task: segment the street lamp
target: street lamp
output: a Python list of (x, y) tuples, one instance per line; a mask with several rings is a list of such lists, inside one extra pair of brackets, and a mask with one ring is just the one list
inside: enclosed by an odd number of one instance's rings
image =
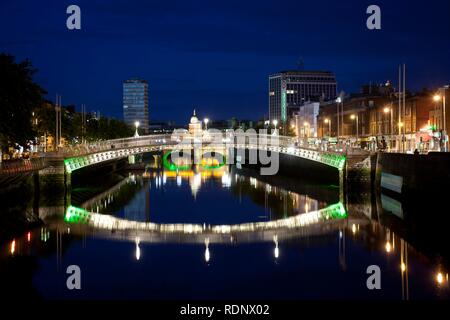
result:
[(305, 137), (308, 137), (309, 136), (309, 132), (308, 127), (309, 127), (309, 123), (305, 121), (303, 124), (304, 126)]
[(402, 138), (402, 152), (404, 149), (404, 134), (402, 137), (402, 128), (404, 127), (404, 123), (403, 122), (399, 122), (398, 124), (399, 130), (399, 134)]
[(325, 120), (324, 118), (324, 123), (328, 124), (328, 134), (330, 138), (331, 136), (331, 120), (327, 118)]
[(435, 101), (434, 112), (434, 125), (435, 125), (437, 130), (440, 129), (441, 129), (441, 127), (440, 122), (438, 125), (437, 116), (437, 105), (440, 100), (441, 100), (441, 96), (439, 94), (435, 94), (433, 97), (434, 103)]
[(359, 136), (359, 127), (358, 129), (359, 123), (359, 116), (354, 114), (352, 114), (351, 117), (352, 120), (356, 120), (356, 141), (358, 144)]
[(140, 125), (139, 121), (135, 121), (134, 126), (135, 124), (135, 132), (134, 137), (136, 137), (134, 138), (139, 137), (138, 130), (139, 125)]
[[(385, 107), (384, 110), (383, 110), (385, 114), (390, 113), (390, 135), (392, 136), (394, 134), (393, 121), (393, 108), (391, 107)], [(390, 140), (392, 140), (391, 138)]]
[(446, 128), (446, 90), (449, 89), (449, 85), (447, 85), (442, 88), (443, 92), (443, 120), (444, 118), (443, 126), (445, 138), (444, 147), (446, 153), (448, 150), (448, 136)]
[[(446, 119), (446, 91), (449, 87), (448, 85), (441, 88), (439, 90), (439, 94), (434, 95), (433, 99), (436, 103), (442, 100), (442, 110), (443, 124), (442, 128), (443, 130), (442, 134), (444, 135), (444, 150), (446, 153), (448, 149), (447, 145), (448, 141), (447, 142)], [(443, 91), (442, 95), (441, 96), (440, 92)]]
[(208, 130), (207, 127), (209, 120), (210, 119), (206, 118), (204, 119), (205, 127), (206, 132)]
[(272, 123), (274, 127), (274, 134), (277, 134), (277, 130), (278, 120), (276, 119), (275, 118), (272, 122)]
[(295, 135), (296, 137), (297, 135), (297, 133), (296, 126), (293, 122), (291, 125), (292, 132), (293, 131)]
[[(338, 143), (339, 141), (339, 137), (341, 129), (343, 132), (343, 128), (339, 128), (341, 127), (340, 122), (341, 124), (340, 117), (340, 104), (342, 103), (342, 99), (343, 98), (339, 97), (335, 100), (337, 104), (337, 133)], [(342, 124), (343, 126), (343, 122), (342, 120)], [(342, 113), (343, 115), (343, 112)]]

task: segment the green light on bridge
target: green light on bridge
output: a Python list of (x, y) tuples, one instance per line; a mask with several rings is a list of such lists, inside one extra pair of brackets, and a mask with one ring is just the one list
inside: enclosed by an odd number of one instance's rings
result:
[(323, 154), (322, 157), (325, 163), (331, 166), (335, 167), (340, 170), (341, 170), (344, 168), (346, 160), (346, 156), (345, 155), (331, 154)]
[(345, 218), (347, 217), (347, 213), (345, 209), (345, 208), (341, 202), (334, 204), (327, 207), (321, 210), (322, 212), (322, 216), (326, 219), (340, 219)]
[(188, 170), (190, 169), (190, 165), (186, 165), (178, 166), (168, 160), (169, 154), (170, 156), (173, 152), (174, 151), (170, 151), (163, 156), (163, 164), (165, 168), (171, 171), (182, 170)]
[(81, 168), (87, 165), (89, 165), (89, 162), (88, 157), (84, 156), (79, 156), (81, 157), (77, 157), (64, 159), (64, 163), (66, 170), (66, 172), (70, 174), (71, 173), (76, 170)]
[[(73, 206), (69, 206), (66, 211), (64, 221), (69, 223), (76, 224), (86, 224), (90, 222), (92, 217), (90, 212), (82, 208), (78, 208)], [(333, 220), (344, 219), (348, 216), (344, 206), (341, 202), (339, 202), (317, 211), (318, 216), (322, 220)], [(231, 228), (235, 227), (240, 225), (236, 225), (234, 226), (227, 226)], [(96, 214), (94, 214), (94, 221)], [(163, 224), (159, 226), (164, 226)], [(313, 212), (309, 213), (312, 214)]]
[(72, 171), (72, 159), (64, 159), (64, 163), (66, 170), (66, 172), (70, 174)]
[(64, 218), (65, 221), (71, 223), (87, 223), (90, 219), (90, 213), (84, 209), (82, 208), (78, 208), (73, 206), (69, 206), (66, 211)]
[[(184, 165), (178, 166), (168, 160), (169, 155), (176, 151), (170, 151), (163, 156), (163, 164), (165, 168), (171, 171), (182, 170), (188, 170), (192, 167), (189, 165)], [(203, 164), (201, 165), (203, 168), (208, 170), (217, 169), (225, 165), (226, 161), (226, 157), (222, 154), (222, 160), (219, 164), (213, 165), (205, 165)]]

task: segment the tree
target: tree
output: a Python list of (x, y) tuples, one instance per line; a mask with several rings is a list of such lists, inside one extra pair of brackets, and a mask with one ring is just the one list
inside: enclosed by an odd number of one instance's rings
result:
[[(97, 118), (88, 113), (86, 116), (86, 131), (84, 137), (82, 131), (82, 114), (75, 111), (75, 106), (68, 105), (62, 107), (61, 120), (62, 118), (62, 135), (69, 144), (80, 143), (83, 139), (88, 142), (92, 141), (114, 139), (118, 138), (131, 137), (134, 133), (134, 129), (120, 120), (105, 117)], [(51, 135), (55, 136), (55, 106), (50, 102), (45, 102), (38, 107), (34, 111), (37, 122), (35, 125), (35, 129), (38, 136)]]
[(51, 135), (55, 135), (55, 109), (54, 105), (49, 101), (44, 102), (36, 108), (34, 110), (35, 118), (38, 120), (35, 124), (35, 130), (37, 135), (40, 136)]
[(43, 96), (46, 92), (37, 84), (32, 79), (37, 70), (33, 68), (29, 59), (19, 63), (15, 63), (15, 58), (11, 55), (2, 53), (0, 56), (0, 146), (3, 150), (16, 143), (24, 146), (28, 140), (33, 138), (32, 117), (32, 112), (35, 107), (41, 104), (43, 100)]
[[(120, 138), (131, 137), (134, 133), (134, 129), (126, 124), (125, 122), (112, 118), (103, 117), (99, 118), (93, 117), (92, 115), (88, 114), (86, 118), (86, 135), (85, 139), (88, 141), (104, 140)], [(71, 122), (74, 124), (78, 123), (78, 127), (81, 128), (81, 119)], [(80, 114), (76, 114), (75, 118), (80, 117)], [(81, 133), (77, 135), (80, 136)]]
[(294, 129), (292, 126), (286, 125), (286, 131), (285, 135), (288, 136), (295, 137), (296, 135), (295, 127)]

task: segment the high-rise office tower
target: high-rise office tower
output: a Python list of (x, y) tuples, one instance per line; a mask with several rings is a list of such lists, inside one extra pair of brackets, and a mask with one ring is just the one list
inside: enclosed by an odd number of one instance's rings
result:
[(149, 128), (149, 115), (148, 92), (148, 85), (147, 81), (138, 79), (131, 79), (123, 81), (123, 113), (124, 121), (129, 125), (134, 127), (135, 123), (139, 121), (139, 128), (147, 133)]
[(269, 113), (270, 121), (277, 120), (279, 124), (286, 123), (299, 109), (305, 102), (335, 99), (337, 95), (337, 83), (334, 73), (326, 71), (309, 71), (296, 70), (292, 71), (283, 71), (269, 76)]

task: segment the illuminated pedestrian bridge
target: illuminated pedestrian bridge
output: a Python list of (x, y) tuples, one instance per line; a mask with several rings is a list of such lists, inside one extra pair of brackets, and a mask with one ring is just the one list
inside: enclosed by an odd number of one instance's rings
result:
[[(256, 135), (239, 140), (234, 137), (231, 144), (229, 138), (218, 141), (213, 141), (209, 138), (205, 138), (189, 139), (180, 145), (180, 140), (171, 135), (150, 135), (137, 137), (96, 142), (86, 145), (81, 145), (65, 150), (64, 157), (65, 171), (69, 173), (91, 165), (122, 158), (132, 155), (158, 151), (169, 151), (181, 149), (185, 150), (192, 149), (201, 149), (205, 151), (217, 151), (226, 156), (229, 154), (231, 149), (261, 150), (269, 152), (275, 152), (309, 160), (315, 162), (341, 170), (344, 168), (346, 159), (345, 155), (335, 152), (329, 152), (307, 147), (302, 147), (297, 144), (295, 138), (289, 137), (265, 135)], [(230, 156), (230, 161), (233, 161)]]

